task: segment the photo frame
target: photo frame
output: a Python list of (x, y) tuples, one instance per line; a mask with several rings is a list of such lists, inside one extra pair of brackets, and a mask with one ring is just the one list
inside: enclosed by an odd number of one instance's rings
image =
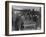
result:
[(18, 35), (16, 36), (21, 35), (26, 35), (39, 34), (45, 34), (45, 3), (41, 3), (31, 2), (27, 2), (13, 1), (5, 1), (5, 35), (8, 36), (14, 36)]

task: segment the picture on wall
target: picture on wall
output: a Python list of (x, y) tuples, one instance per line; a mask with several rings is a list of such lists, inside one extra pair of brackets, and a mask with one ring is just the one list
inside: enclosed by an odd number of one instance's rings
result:
[(44, 18), (45, 14), (45, 10), (44, 7), (45, 9), (45, 4), (43, 3), (39, 3), (27, 2), (23, 2), (11, 1), (6, 1), (5, 3), (6, 7), (5, 5), (6, 10), (5, 14), (6, 22), (5, 21), (6, 25), (5, 23), (6, 30), (4, 31), (6, 31), (6, 35), (19, 35), (32, 34), (40, 34), (41, 32), (41, 34), (44, 33), (45, 33), (45, 16)]

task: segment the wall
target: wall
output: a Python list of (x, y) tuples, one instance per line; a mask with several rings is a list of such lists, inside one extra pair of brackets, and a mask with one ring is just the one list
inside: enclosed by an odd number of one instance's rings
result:
[[(6, 0), (0, 0), (0, 37), (8, 37), (8, 36), (5, 36), (5, 2)], [(37, 34), (37, 35), (23, 35), (23, 36), (16, 36), (16, 37), (46, 37), (46, 34)], [(46, 7), (46, 0), (14, 0), (14, 1), (40, 2), (40, 3), (42, 2), (45, 3), (45, 7)], [(45, 24), (46, 24), (46, 13), (45, 13)], [(15, 36), (9, 36), (9, 37), (15, 37)], [(45, 25), (45, 28), (46, 28), (46, 25)], [(13, 0), (10, 0), (13, 1)], [(46, 29), (45, 30), (46, 31)], [(45, 8), (46, 9), (46, 8)], [(46, 11), (45, 11), (46, 12)], [(46, 33), (46, 32), (45, 32)]]

